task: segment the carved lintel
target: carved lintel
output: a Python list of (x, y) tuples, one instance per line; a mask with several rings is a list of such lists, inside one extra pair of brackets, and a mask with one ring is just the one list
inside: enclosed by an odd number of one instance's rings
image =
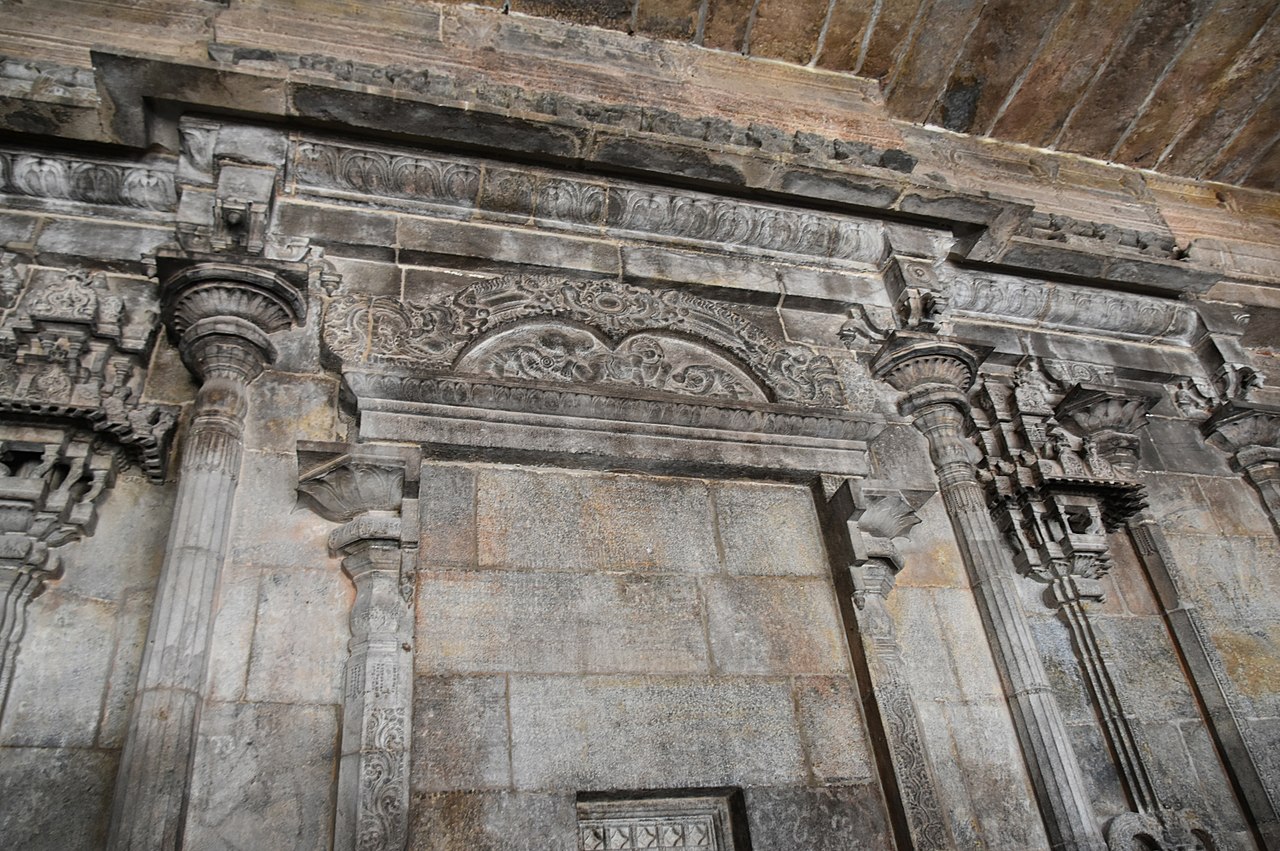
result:
[(414, 489), (420, 459), (417, 450), (389, 446), (300, 443), (298, 449), (300, 475), (298, 489), (303, 501), (327, 519), (342, 523), (330, 536), (330, 547), (343, 557), (343, 568), (356, 587), (356, 598), (350, 615), (351, 637), (345, 674), (340, 793), (335, 829), (335, 848), (365, 851), (390, 851), (403, 848), (408, 836), (409, 777), (409, 734), (412, 712), (413, 648), (414, 636), (412, 611), (413, 565), (416, 558), (416, 536), (406, 531), (400, 512), (417, 502), (405, 493)]

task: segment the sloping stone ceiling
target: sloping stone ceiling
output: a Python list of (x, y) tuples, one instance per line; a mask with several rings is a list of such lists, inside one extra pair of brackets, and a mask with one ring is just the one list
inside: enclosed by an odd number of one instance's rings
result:
[(517, 12), (689, 42), (711, 48), (859, 75), (878, 81), (895, 118), (1090, 156), (1170, 174), (1280, 190), (1280, 4), (1274, 0), (511, 0), (488, 4)]

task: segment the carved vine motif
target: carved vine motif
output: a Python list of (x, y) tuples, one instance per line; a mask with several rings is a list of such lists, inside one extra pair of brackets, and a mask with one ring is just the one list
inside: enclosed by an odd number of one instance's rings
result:
[(361, 821), (358, 827), (357, 844), (358, 851), (390, 851), (403, 843), (403, 802), (402, 798), (407, 782), (403, 755), (408, 746), (406, 734), (406, 711), (402, 708), (377, 708), (369, 711), (367, 741), (362, 753), (361, 800)]
[[(326, 312), (324, 338), (329, 352), (348, 366), (361, 362), (402, 366), (420, 370), (444, 370), (452, 368), (463, 349), (486, 334), (524, 320), (552, 317), (591, 326), (616, 346), (629, 334), (658, 331), (675, 332), (708, 342), (741, 360), (768, 390), (774, 401), (821, 407), (841, 407), (844, 403), (843, 392), (832, 361), (800, 347), (784, 345), (722, 305), (680, 291), (651, 289), (607, 280), (575, 282), (549, 276), (509, 276), (477, 284), (450, 296), (418, 304), (391, 298), (348, 296), (333, 299)], [(710, 376), (690, 374), (685, 381), (691, 388)]]
[(616, 384), (692, 396), (764, 401), (763, 394), (750, 377), (720, 356), (682, 341), (646, 334), (629, 336), (613, 350), (590, 332), (558, 323), (521, 326), (508, 332), (501, 332), (464, 356), (457, 366), (459, 372), (474, 372), (500, 379)]
[(159, 211), (171, 211), (176, 207), (177, 199), (172, 173), (139, 166), (108, 163), (0, 151), (0, 192), (40, 198), (129, 207)]
[(75, 271), (62, 275), (44, 269), (32, 279), (17, 306), (0, 326), (0, 410), (76, 419), (137, 452), (148, 476), (162, 480), (177, 409), (171, 406), (142, 404), (140, 399), (145, 371), (154, 336), (155, 299), (145, 284), (124, 281), (114, 288), (105, 274)]

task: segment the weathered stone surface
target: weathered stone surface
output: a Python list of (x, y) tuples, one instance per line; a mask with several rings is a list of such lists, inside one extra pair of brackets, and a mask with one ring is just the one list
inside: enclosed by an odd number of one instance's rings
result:
[(706, 608), (693, 581), (683, 577), (628, 574), (586, 576), (563, 573), (487, 571), (419, 575), (417, 608), (418, 670), (423, 673), (492, 673), (508, 671), (526, 673), (700, 673), (710, 670), (704, 626)]
[(850, 848), (851, 841), (867, 847), (890, 847), (890, 841), (883, 806), (877, 796), (866, 786), (831, 785), (819, 787), (764, 786), (746, 789), (746, 797), (753, 848), (772, 851), (801, 847), (818, 851), (833, 851)]
[(566, 474), (510, 468), (494, 468), (481, 471), (477, 488), (477, 530), (480, 538), (479, 563), (484, 566), (562, 570), (614, 570), (701, 573), (718, 569), (706, 485), (695, 480), (641, 478), (624, 475)]
[(726, 571), (735, 575), (826, 576), (830, 570), (819, 534), (812, 493), (803, 488), (740, 483), (716, 484), (713, 490)]
[(457, 790), (506, 789), (511, 786), (511, 751), (508, 709), (507, 678), (503, 676), (426, 676), (415, 679), (413, 758), (411, 784), (415, 791), (432, 793)]
[(518, 790), (684, 787), (804, 782), (806, 771), (788, 683), (754, 678), (712, 679), (644, 677), (514, 677), (510, 681), (513, 781)]
[(711, 649), (716, 667), (726, 673), (783, 675), (787, 673), (836, 674), (848, 671), (849, 665), (831, 586), (827, 581), (780, 578), (710, 578), (702, 580), (707, 608), (707, 620)]
[[(89, 749), (64, 749), (0, 747), (0, 792), (5, 803), (0, 809), (0, 829), (7, 843), (20, 848), (47, 851), (75, 848), (99, 848), (105, 842), (110, 805), (110, 793), (116, 770), (115, 752)], [(57, 812), (57, 818), (48, 818), (51, 812)]]
[(874, 771), (855, 686), (850, 680), (842, 678), (802, 677), (796, 679), (795, 692), (800, 728), (811, 773), (817, 784), (872, 783)]
[(452, 851), (463, 848), (479, 851), (506, 851), (513, 848), (543, 848), (556, 851), (571, 851), (577, 847), (574, 794), (513, 791), (458, 791), (415, 795), (413, 808), (414, 821), (409, 848), (413, 851)]
[[(187, 841), (192, 847), (216, 849), (263, 846), (317, 849), (329, 848), (331, 840), (331, 813), (336, 772), (338, 721), (337, 707), (278, 704), (231, 704), (216, 702), (205, 705), (191, 786), (191, 818), (187, 824)], [(245, 789), (255, 790), (247, 797)]]

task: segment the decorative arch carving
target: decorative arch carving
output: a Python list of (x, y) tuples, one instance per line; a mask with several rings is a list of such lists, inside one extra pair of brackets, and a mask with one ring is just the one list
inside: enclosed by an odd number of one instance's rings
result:
[[(842, 388), (831, 360), (802, 347), (782, 344), (746, 319), (721, 304), (680, 291), (653, 289), (611, 280), (575, 281), (553, 276), (518, 275), (502, 277), (474, 284), (453, 295), (417, 302), (385, 297), (344, 296), (333, 299), (326, 312), (324, 336), (327, 353), (345, 365), (378, 364), (418, 370), (452, 371), (460, 367), (459, 359), (482, 337), (533, 319), (577, 324), (594, 330), (601, 345), (615, 353), (655, 342), (679, 348), (673, 341), (695, 342), (716, 358), (715, 367), (731, 375), (737, 360), (768, 401), (834, 409), (845, 405)], [(667, 387), (668, 392), (687, 392), (688, 388)], [(693, 387), (692, 373), (687, 373), (687, 382)]]

